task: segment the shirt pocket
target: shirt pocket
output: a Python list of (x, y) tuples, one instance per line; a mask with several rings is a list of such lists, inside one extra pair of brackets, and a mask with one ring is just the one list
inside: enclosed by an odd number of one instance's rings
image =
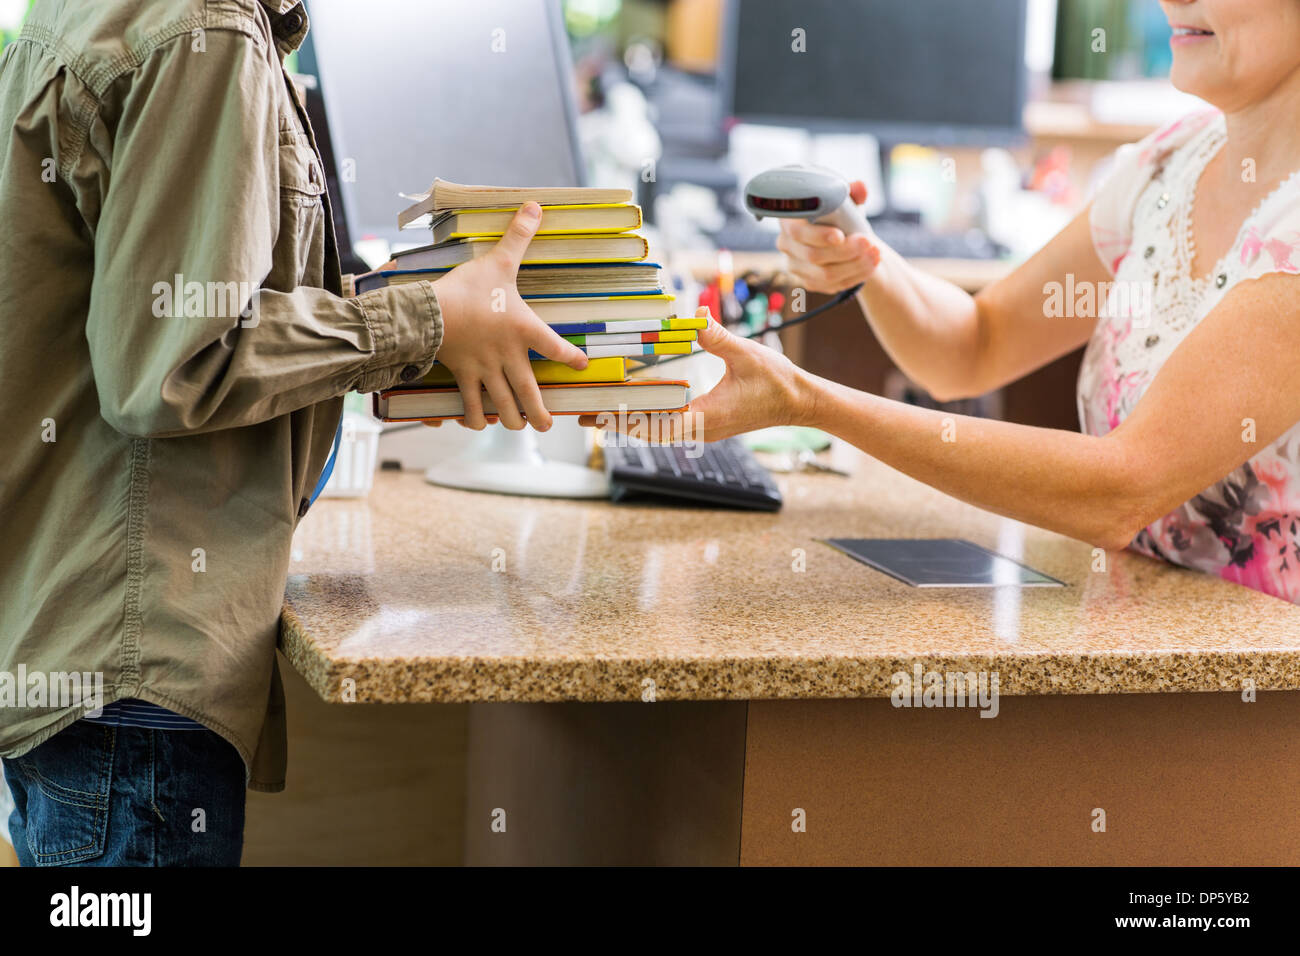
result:
[(324, 217), (324, 195), (326, 187), (322, 166), (308, 135), (288, 119), (281, 122), (278, 152), (280, 187), (280, 224), (269, 285), (282, 291), (290, 291), (301, 284), (316, 284), (311, 281), (322, 269), (325, 246)]
[(15, 801), (24, 818), (23, 826), (27, 845), (36, 866), (53, 866), (83, 863), (102, 856), (106, 848), (115, 736), (113, 728), (77, 721), (22, 757), (7, 759), (5, 764), (14, 768), (23, 794), (15, 793)]

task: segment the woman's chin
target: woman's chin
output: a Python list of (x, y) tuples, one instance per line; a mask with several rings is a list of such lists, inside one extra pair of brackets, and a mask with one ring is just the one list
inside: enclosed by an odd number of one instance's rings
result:
[(1213, 92), (1215, 88), (1215, 84), (1209, 81), (1204, 70), (1198, 69), (1190, 64), (1179, 64), (1177, 55), (1169, 76), (1172, 86), (1181, 92), (1196, 96), (1214, 105)]

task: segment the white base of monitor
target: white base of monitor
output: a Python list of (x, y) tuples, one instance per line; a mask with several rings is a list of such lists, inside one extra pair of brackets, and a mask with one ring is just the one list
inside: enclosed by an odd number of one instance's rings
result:
[(609, 485), (604, 473), (582, 465), (545, 459), (539, 448), (536, 435), (531, 429), (511, 431), (498, 424), (489, 426), (474, 438), (470, 445), (457, 455), (428, 469), (424, 477), (431, 484), (461, 489), (526, 496), (572, 498), (604, 498), (609, 496)]

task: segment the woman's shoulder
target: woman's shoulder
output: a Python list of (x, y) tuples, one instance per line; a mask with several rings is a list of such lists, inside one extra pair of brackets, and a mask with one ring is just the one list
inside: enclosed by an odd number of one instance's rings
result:
[(1238, 266), (1243, 277), (1259, 277), (1272, 273), (1300, 274), (1300, 163), (1297, 168), (1259, 203), (1243, 225), (1239, 241)]
[(1212, 127), (1222, 128), (1224, 123), (1223, 114), (1216, 109), (1206, 108), (1183, 116), (1158, 128), (1139, 141), (1122, 146), (1117, 150), (1112, 167), (1099, 193), (1124, 191), (1133, 187), (1142, 187), (1161, 174), (1169, 164), (1203, 132)]
[(1201, 132), (1212, 126), (1222, 127), (1224, 123), (1223, 114), (1216, 109), (1206, 108), (1185, 115), (1157, 129), (1138, 142), (1121, 147), (1117, 159), (1130, 158), (1130, 165), (1134, 174), (1150, 179), (1166, 166), (1172, 158)]

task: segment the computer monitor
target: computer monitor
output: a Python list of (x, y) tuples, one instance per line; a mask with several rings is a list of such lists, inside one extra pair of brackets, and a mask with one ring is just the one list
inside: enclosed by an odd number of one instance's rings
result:
[(914, 142), (939, 146), (1008, 143), (1023, 138), (1022, 115), (1027, 87), (1025, 62), (1026, 0), (729, 0), (720, 63), (721, 103), (730, 116), (744, 122), (827, 131), (864, 132), (889, 142)]
[(380, 238), (395, 244), (427, 242), (425, 233), (399, 232), (396, 213), (407, 204), (400, 193), (427, 189), (435, 175), (451, 181), (508, 185), (585, 185), (584, 166), (578, 143), (571, 60), (559, 0), (364, 0), (307, 0), (312, 48), (337, 163), (344, 212), (353, 240)]
[[(585, 186), (585, 167), (579, 144), (572, 64), (559, 0), (307, 0), (312, 26), (303, 69), (317, 75), (342, 207), (340, 237), (386, 239), (393, 245), (417, 245), (430, 241), (427, 229), (398, 230), (397, 213), (409, 203), (400, 192), (425, 189), (436, 176), (461, 183)], [(585, 440), (575, 420), (560, 418), (541, 446), (534, 431), (511, 432), (498, 424), (487, 429), (460, 451), (440, 460), (425, 473), (430, 483), (499, 493), (569, 497), (608, 497), (605, 474), (563, 457), (573, 445), (584, 458)]]

